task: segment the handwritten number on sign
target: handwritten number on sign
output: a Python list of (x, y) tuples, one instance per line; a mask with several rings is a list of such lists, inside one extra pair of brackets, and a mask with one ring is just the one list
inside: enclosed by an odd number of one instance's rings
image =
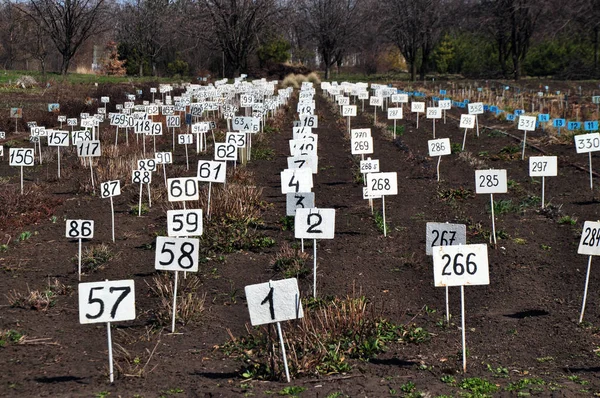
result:
[[(104, 289), (104, 287), (97, 287), (91, 288), (88, 299), (88, 303), (91, 304), (97, 303), (100, 307), (98, 312), (96, 315), (86, 314), (86, 319), (96, 319), (100, 318), (103, 314), (105, 308), (104, 301), (98, 298), (94, 298), (94, 291), (99, 291)], [(116, 291), (120, 291), (121, 293), (115, 302), (110, 312), (110, 316), (114, 319), (116, 315), (117, 310), (119, 306), (126, 296), (131, 293), (131, 287), (127, 286), (121, 287), (110, 287), (109, 291), (111, 294)]]
[[(452, 270), (454, 274), (460, 276), (464, 274), (465, 270), (465, 265), (459, 262), (460, 257), (461, 258), (465, 256), (461, 253), (456, 253), (453, 260), (449, 254), (442, 255), (442, 259), (447, 261), (442, 271), (442, 275), (450, 276), (453, 274), (447, 270), (452, 262)], [(475, 262), (471, 261), (471, 257), (476, 255), (473, 253), (469, 253), (466, 258), (466, 272), (471, 275), (474, 275), (477, 271), (477, 266)]]
[[(308, 215), (307, 219), (307, 223), (309, 226), (308, 230), (307, 228), (307, 233), (322, 233), (323, 231), (318, 229), (314, 229), (318, 226), (321, 225), (322, 221), (322, 217), (320, 214), (316, 213), (312, 213)], [(313, 217), (317, 218), (315, 223), (311, 223), (311, 218)]]
[(275, 314), (273, 302), (273, 298), (274, 288), (272, 287), (271, 286), (268, 294), (263, 300), (260, 305), (263, 305), (268, 302), (269, 303), (269, 307), (271, 318), (273, 321), (275, 318)]

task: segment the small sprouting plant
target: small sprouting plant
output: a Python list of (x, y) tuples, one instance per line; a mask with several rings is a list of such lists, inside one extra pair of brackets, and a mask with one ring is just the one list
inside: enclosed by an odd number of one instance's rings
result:
[(278, 395), (285, 396), (297, 396), (306, 390), (306, 388), (305, 387), (295, 386), (287, 386), (278, 392)]
[(416, 387), (414, 383), (410, 381), (401, 386), (400, 389), (401, 391), (406, 393), (410, 393), (414, 391)]
[[(114, 254), (108, 245), (104, 244), (99, 244), (88, 247), (83, 251), (82, 256), (82, 272), (93, 272), (103, 268), (114, 256)], [(78, 260), (77, 258), (74, 258), (74, 262)]]
[(18, 238), (19, 241), (23, 241), (27, 240), (33, 236), (32, 232), (28, 231), (25, 231), (21, 233)]
[[(129, 213), (136, 216), (139, 214), (140, 214), (140, 208), (138, 204), (130, 206), (130, 208)], [(149, 210), (148, 206), (144, 203), (142, 203), (141, 208), (141, 215), (144, 215), (148, 213), (150, 211)]]
[(559, 224), (575, 225), (578, 219), (567, 215), (564, 216), (560, 217), (558, 221)]
[(389, 225), (390, 224), (384, 223), (384, 219), (382, 213), (378, 211), (374, 214), (374, 219), (376, 226), (379, 231), (383, 233), (385, 228), (386, 228), (388, 232), (390, 230)]
[(455, 384), (456, 382), (456, 380), (454, 376), (450, 375), (443, 375), (440, 379), (443, 383), (450, 384)]

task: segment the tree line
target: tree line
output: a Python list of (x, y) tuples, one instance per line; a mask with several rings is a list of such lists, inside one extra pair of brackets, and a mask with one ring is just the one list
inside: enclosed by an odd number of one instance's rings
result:
[(599, 0), (573, 0), (569, 2), (554, 0), (163, 0), (33, 0), (21, 1), (3, 0), (0, 11), (0, 61), (5, 69), (11, 69), (24, 60), (33, 60), (43, 72), (49, 68), (65, 74), (73, 67), (73, 61), (90, 43), (106, 47), (105, 62), (114, 64), (106, 70), (111, 73), (121, 68), (129, 75), (174, 75), (187, 76), (204, 74), (231, 77), (244, 73), (257, 74), (275, 71), (284, 63), (323, 70), (328, 79), (332, 70), (346, 69), (367, 74), (406, 70), (411, 80), (422, 79), (431, 73), (483, 78), (520, 78), (524, 76), (549, 76), (566, 79), (594, 78), (600, 76), (599, 54), (600, 4)]

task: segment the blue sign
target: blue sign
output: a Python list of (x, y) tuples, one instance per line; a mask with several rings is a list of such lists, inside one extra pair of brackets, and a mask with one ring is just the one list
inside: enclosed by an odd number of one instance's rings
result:
[(525, 113), (525, 111), (523, 110), (515, 110), (514, 113), (516, 116), (519, 116)]
[(432, 97), (432, 100), (436, 102), (440, 100), (440, 98), (438, 97)]
[(565, 119), (553, 119), (553, 127), (555, 127), (559, 128), (564, 127), (566, 123)]
[(446, 95), (447, 93), (447, 91), (445, 90), (440, 90), (439, 94), (442, 95)]
[(538, 121), (541, 122), (548, 122), (550, 119), (550, 115), (548, 114), (539, 114), (538, 117)]
[(584, 124), (584, 130), (587, 131), (597, 131), (598, 129), (598, 121), (585, 121)]
[(570, 121), (567, 126), (569, 131), (577, 130), (581, 129), (581, 122), (574, 122)]
[(186, 114), (185, 117), (185, 124), (187, 125), (191, 125), (192, 123), (192, 115), (190, 114)]
[(513, 114), (507, 114), (506, 116), (506, 120), (510, 121), (514, 121), (515, 119), (515, 115)]
[(483, 107), (484, 111), (489, 111), (489, 107), (490, 109), (489, 105), (484, 105)]
[(490, 106), (489, 109), (491, 112), (498, 113), (498, 107), (496, 106)]

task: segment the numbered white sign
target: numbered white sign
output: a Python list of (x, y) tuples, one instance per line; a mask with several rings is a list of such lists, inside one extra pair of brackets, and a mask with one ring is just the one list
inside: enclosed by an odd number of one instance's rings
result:
[(378, 194), (374, 194), (370, 192), (368, 186), (364, 186), (363, 189), (363, 199), (367, 200), (368, 199), (378, 199), (382, 198), (382, 195)]
[(82, 220), (79, 219), (75, 220), (66, 220), (66, 237), (74, 239), (92, 239), (94, 232), (94, 220)]
[(153, 172), (156, 171), (156, 164), (157, 164), (155, 159), (138, 159), (137, 164), (138, 162), (138, 169), (140, 170), (149, 171)]
[(557, 156), (533, 156), (529, 158), (529, 176), (534, 177), (557, 176)]
[(172, 164), (172, 156), (171, 152), (158, 152), (156, 153), (155, 154), (155, 162), (158, 164)]
[(297, 208), (296, 212), (294, 230), (296, 239), (333, 239), (335, 232), (335, 209), (307, 208)]
[(595, 256), (600, 255), (600, 222), (585, 221), (582, 232), (578, 249), (578, 254), (589, 255), (594, 255)]
[(303, 317), (303, 311), (300, 298), (297, 280), (296, 278), (292, 278), (282, 280), (246, 286), (245, 293), (252, 326), (285, 321), (295, 319), (299, 319)]
[(487, 170), (475, 170), (475, 177), (476, 193), (479, 194), (507, 193), (507, 173), (505, 169), (491, 169)]
[(420, 113), (424, 113), (425, 111), (425, 103), (423, 102), (412, 102), (411, 105), (411, 112)]
[(227, 134), (226, 132), (226, 137), (225, 142), (228, 144), (232, 144), (236, 146), (238, 148), (242, 148), (246, 146), (246, 133), (234, 133), (228, 132)]
[(216, 161), (210, 161), (200, 160), (198, 163), (198, 170), (197, 177), (198, 181), (208, 182), (225, 183), (226, 177), (226, 162)]
[(518, 124), (518, 128), (519, 130), (530, 131), (534, 131), (536, 126), (536, 117), (532, 116), (520, 116), (519, 119)]
[(408, 95), (406, 94), (393, 94), (391, 97), (391, 101), (394, 103), (408, 103)]
[(77, 155), (80, 157), (97, 157), (101, 156), (101, 145), (99, 140), (84, 140), (77, 142)]
[(371, 137), (371, 129), (369, 128), (363, 128), (359, 129), (351, 129), (351, 139), (355, 139), (366, 138)]
[(471, 245), (447, 246), (441, 246), (433, 248), (434, 276), (434, 284), (436, 287), (470, 285), (489, 285), (489, 272), (487, 244), (469, 244)]
[(199, 239), (195, 238), (163, 237), (157, 237), (155, 257), (155, 269), (160, 270), (177, 271), (198, 272), (199, 245)]
[(369, 98), (369, 104), (372, 106), (383, 106), (383, 98), (378, 96), (373, 96)]
[(138, 170), (133, 170), (132, 175), (132, 183), (137, 184), (150, 184), (152, 180), (152, 174), (150, 171)]
[(373, 141), (371, 136), (366, 138), (351, 138), (351, 152), (353, 155), (368, 154), (373, 153)]
[(578, 135), (574, 137), (576, 150), (577, 153), (585, 153), (599, 151), (600, 149), (600, 133), (590, 133), (588, 134)]
[(9, 166), (34, 166), (34, 148), (9, 148)]
[(473, 115), (462, 114), (461, 116), (459, 128), (466, 128), (471, 129), (475, 127), (475, 116)]
[(451, 100), (439, 100), (438, 103), (438, 107), (443, 110), (450, 110), (452, 105), (452, 104)]
[(281, 179), (281, 193), (284, 194), (289, 193), (306, 192), (310, 192), (313, 186), (312, 175), (312, 171), (309, 169), (285, 169), (280, 173)]
[(48, 146), (69, 146), (69, 132), (65, 131), (54, 131), (49, 134), (48, 135)]
[(133, 280), (119, 280), (117, 281), (110, 281), (83, 283), (78, 284), (79, 320), (81, 324), (100, 323), (135, 320), (135, 292)]
[(180, 117), (179, 115), (175, 115), (173, 116), (167, 116), (166, 119), (166, 124), (167, 128), (179, 128), (180, 126)]
[(439, 156), (450, 155), (451, 153), (450, 138), (441, 138), (443, 139), (428, 140), (428, 144), (429, 156), (434, 157)]
[(167, 210), (167, 233), (169, 237), (201, 236), (203, 233), (202, 209), (191, 209), (189, 210)]
[(343, 105), (342, 110), (342, 116), (345, 117), (355, 117), (357, 114), (357, 106), (355, 105)]
[(168, 195), (168, 200), (172, 202), (175, 201), (190, 201), (199, 200), (198, 178), (194, 177), (184, 177), (182, 178), (171, 178), (167, 179)]
[(287, 157), (288, 169), (310, 169), (313, 174), (316, 174), (318, 171), (318, 157), (313, 154), (307, 154), (305, 155), (300, 155), (292, 157)]
[(301, 117), (300, 122), (300, 127), (318, 128), (318, 117), (315, 115), (305, 115)]
[(456, 224), (444, 223), (428, 222), (426, 225), (426, 255), (432, 255), (433, 247), (438, 246), (466, 245), (466, 224)]
[(397, 172), (386, 172), (384, 173), (371, 173), (367, 174), (367, 184), (369, 191), (370, 195), (397, 195)]
[(441, 119), (442, 117), (442, 112), (441, 108), (437, 107), (429, 107), (428, 109), (427, 107), (426, 118), (429, 119)]
[(107, 198), (111, 197), (118, 196), (121, 194), (120, 180), (114, 180), (110, 181), (104, 182), (100, 184), (100, 188), (101, 198)]
[(401, 108), (388, 108), (388, 119), (392, 120), (397, 119), (402, 119), (403, 117), (403, 109)]
[(479, 102), (475, 103), (469, 103), (468, 106), (468, 112), (470, 115), (474, 115), (483, 114), (484, 112), (484, 110), (483, 103)]
[(314, 208), (315, 206), (314, 199), (315, 197), (313, 192), (307, 192), (303, 193), (299, 192), (300, 193), (286, 193), (286, 216), (296, 216), (296, 209), (301, 208)]
[(368, 158), (367, 160), (362, 160), (360, 163), (360, 172), (363, 173), (378, 173), (379, 171), (379, 160), (377, 159), (372, 159)]
[(179, 134), (177, 138), (178, 138), (178, 144), (186, 144), (184, 145), (192, 144), (193, 142), (193, 134)]
[(214, 155), (214, 159), (218, 161), (237, 161), (237, 147), (235, 144), (221, 143), (215, 143), (214, 145), (215, 151)]

